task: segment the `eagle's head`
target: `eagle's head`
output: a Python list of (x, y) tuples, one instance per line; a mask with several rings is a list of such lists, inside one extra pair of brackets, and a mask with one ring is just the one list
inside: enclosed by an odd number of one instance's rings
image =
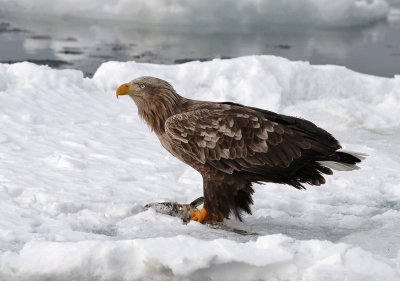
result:
[(171, 84), (164, 80), (157, 78), (149, 76), (143, 76), (133, 79), (131, 82), (123, 84), (118, 87), (116, 94), (117, 98), (121, 95), (130, 95), (134, 100), (141, 99), (149, 101), (152, 99), (156, 98), (159, 93), (164, 91), (171, 92), (171, 94), (176, 94), (176, 93)]
[(176, 107), (182, 99), (182, 97), (178, 95), (170, 83), (161, 79), (149, 76), (144, 76), (133, 79), (131, 82), (120, 85), (117, 90), (116, 94), (117, 98), (122, 95), (129, 95), (137, 105), (139, 114), (156, 133), (164, 129), (164, 123), (168, 117), (176, 113)]

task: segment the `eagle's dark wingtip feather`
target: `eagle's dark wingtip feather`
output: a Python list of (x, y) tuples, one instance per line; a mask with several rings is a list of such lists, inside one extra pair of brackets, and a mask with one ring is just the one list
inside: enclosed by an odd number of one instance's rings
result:
[(359, 163), (364, 159), (361, 157), (365, 157), (364, 158), (366, 157), (359, 154), (350, 152), (341, 151), (337, 151), (336, 154), (340, 158), (339, 161), (340, 162), (348, 164), (354, 164)]

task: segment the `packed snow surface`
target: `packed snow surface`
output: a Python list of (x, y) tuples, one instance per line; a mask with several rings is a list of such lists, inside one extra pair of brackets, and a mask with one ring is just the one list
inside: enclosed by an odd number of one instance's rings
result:
[[(172, 65), (143, 64), (132, 62), (109, 62), (102, 65), (91, 80), (77, 70), (57, 70), (28, 63), (0, 64), (0, 280), (317, 280), (400, 280), (400, 76), (390, 79), (364, 75), (336, 66), (315, 66), (271, 56), (252, 57)], [(146, 203), (168, 201), (189, 202), (202, 194), (201, 177), (193, 170), (170, 155), (162, 147), (156, 137), (138, 117), (135, 104), (127, 97), (115, 98), (115, 91), (118, 85), (144, 75), (156, 76), (170, 81), (181, 95), (195, 99), (238, 102), (308, 119), (327, 129), (339, 139), (345, 149), (369, 154), (357, 171), (339, 172), (327, 177), (327, 184), (304, 191), (277, 184), (257, 185), (252, 215), (244, 216), (244, 222), (228, 220), (227, 225), (258, 233), (252, 236), (243, 236), (194, 222), (184, 225), (180, 219), (143, 209)]]
[(70, 1), (56, 0), (0, 0), (0, 5), (3, 12), (12, 12), (42, 15), (46, 14), (56, 16), (107, 19), (130, 21), (141, 23), (182, 24), (244, 23), (249, 24), (300, 24), (322, 26), (353, 26), (369, 24), (386, 18), (389, 12), (389, 4), (384, 0), (337, 0), (333, 2), (329, 0), (286, 0), (282, 1), (270, 0), (221, 0), (217, 1), (211, 0), (181, 0), (177, 1), (165, 0), (119, 0), (115, 1), (107, 0), (74, 0)]

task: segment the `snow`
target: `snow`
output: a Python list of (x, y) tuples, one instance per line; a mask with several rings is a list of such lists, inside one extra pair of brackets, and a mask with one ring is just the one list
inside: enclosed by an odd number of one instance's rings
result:
[[(106, 62), (99, 68), (91, 80), (76, 70), (57, 70), (29, 63), (0, 64), (0, 280), (400, 280), (400, 148), (400, 76), (384, 78), (360, 74), (338, 66), (317, 66), (270, 56), (252, 56), (233, 59), (170, 65), (161, 65), (130, 62)], [(363, 152), (369, 155), (356, 172), (338, 172), (328, 177), (326, 185), (302, 191), (276, 184), (257, 185), (254, 198), (253, 215), (244, 217), (244, 223), (229, 219), (228, 225), (250, 231), (257, 232), (259, 236), (243, 236), (195, 223), (184, 225), (180, 219), (143, 209), (146, 203), (168, 201), (189, 202), (202, 194), (201, 177), (194, 171), (168, 154), (138, 116), (135, 104), (128, 98), (115, 99), (116, 86), (141, 75), (153, 75), (170, 81), (181, 95), (198, 99), (237, 102), (310, 119), (334, 134), (347, 150)]]
[[(121, 20), (142, 23), (173, 24), (207, 24), (220, 23), (261, 24), (299, 24), (334, 27), (341, 26), (354, 26), (370, 24), (386, 18), (389, 12), (389, 4), (383, 0), (338, 0), (334, 2), (327, 0), (287, 0), (283, 1), (267, 0), (249, 0), (245, 1), (239, 0), (222, 0), (218, 1), (208, 0), (199, 1), (193, 0), (178, 1), (160, 0), (120, 0), (116, 1), (104, 0), (99, 1), (91, 0), (76, 0), (72, 1), (52, 0), (39, 0), (35, 1), (23, 0), (0, 0), (0, 4), (3, 12), (20, 13), (25, 13), (37, 15), (50, 15), (55, 16)], [(395, 4), (397, 0), (391, 0)], [(42, 7), (46, 7), (45, 12)]]

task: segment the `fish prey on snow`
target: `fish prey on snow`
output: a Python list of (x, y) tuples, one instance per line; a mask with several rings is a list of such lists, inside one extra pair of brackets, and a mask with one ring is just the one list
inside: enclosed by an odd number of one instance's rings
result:
[(307, 120), (279, 114), (266, 110), (229, 102), (211, 102), (188, 99), (180, 96), (168, 82), (158, 78), (145, 76), (137, 78), (118, 87), (117, 96), (129, 95), (137, 105), (139, 115), (156, 134), (164, 148), (174, 156), (198, 171), (203, 177), (204, 204), (202, 210), (190, 214), (192, 219), (200, 222), (211, 219), (219, 221), (233, 213), (240, 220), (242, 212), (251, 213), (252, 196), (254, 192), (253, 183), (271, 182), (290, 185), (298, 189), (303, 189), (305, 184), (320, 185), (325, 183), (324, 174), (328, 175), (332, 174), (331, 168), (339, 170), (354, 170), (363, 158), (362, 154), (340, 151), (341, 145), (331, 134)]

